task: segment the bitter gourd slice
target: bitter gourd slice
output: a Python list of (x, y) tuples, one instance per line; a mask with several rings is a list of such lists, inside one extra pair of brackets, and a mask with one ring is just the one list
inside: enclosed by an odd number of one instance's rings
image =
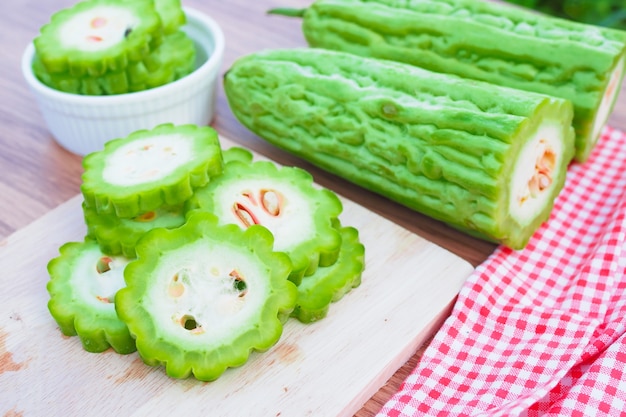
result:
[(37, 55), (34, 59), (32, 67), (34, 73), (41, 82), (54, 89), (72, 94), (93, 95), (106, 95), (121, 94), (149, 89), (169, 83), (181, 78), (193, 71), (196, 51), (193, 42), (185, 32), (179, 31), (164, 38), (163, 42), (151, 52), (149, 57), (139, 62), (129, 63), (127, 67), (117, 71), (110, 71), (97, 76), (86, 75), (76, 76), (68, 72), (60, 73), (49, 73)]
[(102, 352), (111, 347), (118, 353), (126, 354), (136, 351), (135, 342), (124, 322), (119, 319), (115, 310), (114, 299), (116, 292), (125, 285), (123, 272), (130, 259), (123, 257), (105, 255), (100, 249), (97, 243), (89, 238), (82, 242), (69, 242), (60, 247), (60, 255), (48, 263), (49, 280), (46, 286), (50, 296), (48, 304), (49, 311), (59, 326), (62, 333), (68, 336), (78, 336), (85, 350), (91, 352)]
[[(400, 61), (438, 72), (452, 73), (463, 77), (546, 94), (571, 100), (575, 108), (574, 126), (576, 130), (576, 159), (581, 162), (587, 159), (596, 142), (617, 98), (625, 71), (624, 64), (626, 57), (626, 32), (554, 18), (497, 2), (469, 0), (318, 0), (307, 9), (296, 11), (292, 10), (287, 14), (303, 16), (302, 30), (310, 46), (333, 49), (370, 57)], [(286, 13), (278, 9), (276, 13)]]
[(115, 302), (118, 313), (136, 339), (137, 350), (146, 364), (154, 366), (164, 364), (167, 375), (177, 378), (193, 377), (205, 381), (215, 380), (229, 367), (236, 367), (246, 362), (252, 350), (264, 351), (276, 343), (282, 333), (282, 325), (288, 318), (295, 304), (296, 286), (287, 279), (292, 264), (286, 254), (272, 250), (273, 237), (265, 227), (253, 226), (244, 231), (234, 224), (219, 226), (216, 217), (208, 213), (197, 212), (189, 216), (187, 223), (176, 229), (155, 229), (145, 235), (137, 246), (138, 258), (127, 265), (125, 272), (126, 287), (117, 292)]
[(276, 250), (285, 252), (290, 256), (293, 265), (290, 278), (296, 285), (301, 282), (302, 277), (314, 273), (318, 266), (326, 266), (334, 263), (339, 255), (341, 240), (340, 234), (333, 225), (333, 220), (339, 216), (343, 208), (340, 200), (332, 191), (314, 186), (311, 174), (299, 168), (286, 166), (280, 167), (269, 161), (259, 161), (247, 163), (234, 160), (225, 164), (222, 174), (214, 178), (208, 185), (197, 190), (186, 203), (187, 211), (196, 210), (207, 211), (216, 215), (223, 224), (233, 223), (243, 228), (259, 224), (270, 230), (274, 236)]
[(189, 74), (194, 70), (196, 53), (195, 46), (192, 39), (184, 31), (179, 31), (165, 37), (163, 42), (154, 52), (154, 59), (158, 64), (156, 68), (152, 70), (144, 65), (135, 65), (129, 73), (129, 91), (140, 91), (160, 86), (177, 80)]
[[(183, 25), (186, 23), (186, 17), (180, 0), (154, 0), (154, 6), (161, 19), (163, 26), (163, 30), (166, 35), (174, 33)], [(138, 0), (116, 0), (120, 2), (129, 2), (136, 1)]]
[(292, 316), (304, 323), (309, 323), (323, 319), (327, 316), (331, 303), (338, 301), (353, 288), (359, 286), (361, 282), (361, 276), (365, 266), (365, 247), (359, 240), (358, 230), (353, 227), (342, 227), (337, 220), (337, 225), (340, 229), (342, 244), (337, 262), (329, 266), (318, 268), (316, 272), (310, 276), (304, 278), (298, 287), (298, 294), (295, 307)]
[(564, 184), (566, 169), (573, 155), (572, 104), (566, 100), (429, 71), (401, 63), (368, 58), (342, 52), (312, 48), (261, 51), (236, 60), (225, 75), (224, 86), (229, 105), (237, 118), (260, 137), (344, 178), (430, 216), (482, 237), (516, 248), (524, 247), (532, 234), (549, 215), (555, 198)]
[(75, 94), (88, 95), (104, 95), (121, 94), (129, 92), (127, 70), (114, 71), (110, 71), (99, 76), (91, 76), (87, 75), (81, 76), (74, 76), (68, 72), (64, 73), (49, 73), (36, 55), (33, 60), (32, 69), (35, 75), (41, 82), (49, 87), (59, 91)]
[(124, 4), (114, 0), (93, 0), (77, 2), (74, 6), (59, 11), (52, 15), (49, 23), (42, 26), (39, 34), (33, 41), (36, 53), (48, 73), (69, 73), (74, 76), (99, 76), (110, 71), (119, 71), (127, 67), (130, 62), (140, 62), (163, 41), (163, 29), (160, 17), (155, 10), (152, 0), (138, 0)]
[(103, 214), (83, 204), (84, 221), (87, 227), (87, 236), (97, 242), (103, 252), (110, 255), (122, 255), (129, 258), (136, 258), (135, 248), (139, 240), (149, 231), (157, 227), (170, 228), (179, 227), (185, 223), (185, 215), (182, 203), (176, 206), (162, 206), (154, 210), (143, 213), (133, 218), (121, 218), (113, 214)]
[(182, 203), (193, 195), (196, 189), (207, 184), (212, 177), (221, 173), (223, 164), (220, 145), (216, 130), (207, 126), (162, 124), (150, 130), (138, 130), (123, 138), (111, 140), (105, 144), (104, 149), (88, 154), (83, 160), (84, 171), (82, 177), (81, 191), (86, 205), (99, 213), (112, 214), (124, 218), (131, 218), (156, 209), (164, 205), (174, 206)]
[(225, 164), (231, 161), (237, 160), (244, 163), (251, 163), (253, 160), (253, 156), (252, 152), (245, 148), (235, 146), (222, 150), (223, 159)]

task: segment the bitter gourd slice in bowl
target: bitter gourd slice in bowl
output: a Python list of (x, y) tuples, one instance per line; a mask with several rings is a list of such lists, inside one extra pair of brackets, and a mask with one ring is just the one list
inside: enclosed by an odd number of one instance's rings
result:
[(164, 205), (174, 206), (182, 203), (191, 197), (196, 189), (207, 184), (212, 177), (221, 173), (223, 164), (220, 145), (216, 131), (208, 126), (162, 124), (150, 130), (135, 131), (126, 137), (112, 140), (106, 143), (103, 149), (87, 155), (84, 159), (81, 189), (86, 205), (99, 213), (114, 214), (119, 217), (131, 218), (156, 209)]
[(179, 31), (165, 37), (163, 42), (153, 53), (155, 62), (158, 63), (155, 69), (151, 69), (142, 64), (137, 65), (129, 70), (129, 91), (141, 91), (160, 86), (173, 82), (191, 73), (194, 68), (196, 56), (196, 50), (192, 40), (184, 31)]
[(60, 255), (48, 263), (49, 280), (46, 286), (50, 296), (48, 304), (49, 311), (59, 326), (62, 333), (68, 336), (78, 336), (85, 350), (91, 352), (102, 352), (111, 347), (117, 352), (124, 354), (136, 351), (135, 340), (131, 336), (125, 323), (119, 319), (115, 310), (114, 299), (116, 292), (125, 285), (123, 272), (130, 259), (120, 256), (111, 256), (104, 254), (94, 240), (87, 239), (83, 242), (68, 242), (59, 249)]
[[(186, 17), (180, 0), (154, 0), (154, 6), (161, 19), (163, 26), (163, 30), (166, 35), (174, 33), (183, 25), (186, 23)], [(140, 1), (142, 0), (116, 0), (120, 2), (127, 2)]]
[(42, 83), (57, 90), (73, 94), (90, 95), (106, 95), (121, 94), (149, 89), (177, 80), (192, 72), (195, 61), (195, 48), (192, 41), (183, 30), (165, 37), (162, 43), (151, 52), (149, 58), (139, 62), (129, 63), (123, 70), (109, 71), (97, 76), (88, 75), (76, 76), (68, 72), (58, 73), (51, 73), (46, 70), (38, 55), (34, 57), (32, 68), (35, 75)]
[(155, 48), (162, 42), (163, 30), (161, 20), (154, 8), (152, 0), (139, 0), (121, 3), (113, 0), (86, 0), (52, 14), (49, 22), (41, 27), (40, 33), (33, 41), (36, 53), (45, 69), (50, 73), (69, 73), (75, 76), (99, 76), (109, 71), (118, 71), (127, 67), (129, 63), (142, 61)]
[(361, 282), (361, 276), (365, 266), (365, 246), (360, 242), (358, 230), (353, 227), (341, 227), (338, 220), (335, 226), (340, 228), (342, 243), (338, 259), (334, 264), (324, 267), (319, 267), (313, 275), (304, 278), (298, 287), (298, 294), (295, 307), (292, 316), (304, 323), (309, 323), (323, 319), (327, 316), (331, 303), (338, 301), (353, 288), (359, 286)]
[(252, 350), (264, 351), (276, 343), (282, 333), (282, 325), (288, 318), (295, 304), (296, 286), (287, 279), (291, 268), (291, 263), (287, 255), (273, 250), (273, 237), (266, 228), (255, 226), (243, 230), (234, 224), (219, 226), (216, 217), (208, 213), (197, 212), (189, 216), (187, 223), (176, 229), (155, 229), (144, 236), (137, 247), (138, 258), (127, 265), (125, 272), (126, 287), (118, 292), (115, 300), (117, 312), (136, 339), (138, 353), (147, 365), (164, 365), (168, 376), (183, 379), (192, 375), (199, 380), (209, 381), (217, 379), (227, 368), (239, 366), (246, 362)]
[(186, 204), (187, 213), (193, 210), (206, 211), (215, 214), (223, 224), (233, 223), (242, 228), (247, 228), (253, 225), (263, 225), (274, 235), (276, 250), (283, 251), (289, 255), (293, 265), (290, 279), (296, 284), (300, 283), (303, 276), (310, 275), (320, 266), (325, 266), (334, 263), (339, 255), (341, 240), (340, 234), (333, 225), (333, 221), (339, 216), (343, 208), (340, 200), (332, 191), (314, 186), (311, 174), (299, 168), (286, 166), (280, 167), (269, 161), (259, 161), (248, 163), (235, 160), (225, 164), (222, 174), (214, 178), (208, 185), (197, 190)]
[(581, 162), (587, 159), (599, 137), (617, 98), (625, 72), (624, 65), (626, 58), (626, 32), (556, 18), (494, 1), (458, 0), (414, 0), (410, 1), (384, 0), (317, 0), (307, 9), (289, 12), (303, 17), (302, 30), (310, 46), (337, 50), (365, 56), (404, 62), (437, 72), (444, 72), (505, 86), (542, 93), (571, 100), (575, 107), (574, 125), (576, 132), (576, 159)]
[(567, 166), (573, 155), (572, 104), (567, 100), (428, 71), (402, 63), (367, 58), (348, 53), (312, 48), (263, 51), (243, 57), (234, 62), (225, 75), (224, 88), (232, 111), (243, 124), (262, 138), (340, 176), (418, 211), (489, 240), (500, 242), (515, 249), (524, 247), (532, 234), (549, 216), (555, 198), (564, 184)]

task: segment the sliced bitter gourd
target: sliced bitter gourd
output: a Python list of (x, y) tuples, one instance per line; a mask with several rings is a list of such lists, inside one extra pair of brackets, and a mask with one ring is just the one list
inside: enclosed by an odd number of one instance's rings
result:
[(222, 150), (223, 159), (225, 164), (231, 161), (237, 160), (244, 163), (251, 163), (253, 160), (253, 156), (252, 152), (247, 149), (240, 147), (234, 146), (227, 149)]
[[(171, 34), (177, 31), (180, 27), (186, 23), (186, 17), (180, 0), (154, 0), (154, 6), (161, 19), (163, 26), (164, 34)], [(120, 2), (127, 2), (140, 1), (142, 0), (116, 0)]]
[(114, 214), (119, 217), (131, 218), (166, 205), (174, 206), (182, 203), (193, 195), (196, 189), (207, 184), (210, 178), (221, 173), (223, 164), (220, 145), (216, 131), (208, 126), (162, 124), (150, 130), (135, 131), (125, 138), (108, 141), (102, 150), (94, 152), (86, 156), (83, 161), (84, 172), (82, 178), (81, 190), (87, 207), (94, 209), (97, 213)]
[(151, 88), (157, 87), (177, 80), (189, 74), (194, 70), (196, 53), (195, 45), (190, 37), (184, 31), (180, 31), (165, 37), (163, 42), (154, 52), (154, 61), (158, 63), (155, 69), (151, 69), (143, 65), (134, 66), (129, 72), (129, 91), (142, 91)]
[(246, 362), (252, 349), (262, 351), (274, 345), (282, 333), (282, 325), (288, 318), (295, 304), (296, 286), (287, 279), (291, 266), (289, 258), (284, 253), (272, 251), (273, 238), (266, 228), (255, 226), (242, 230), (234, 224), (219, 226), (216, 217), (208, 213), (197, 213), (190, 215), (186, 224), (176, 229), (155, 229), (144, 236), (137, 247), (138, 259), (128, 265), (125, 272), (126, 287), (116, 294), (116, 309), (136, 339), (137, 350), (145, 363), (155, 366), (163, 364), (169, 377), (185, 378), (191, 375), (200, 380), (208, 381), (217, 379), (228, 367), (239, 366)]
[(129, 63), (127, 67), (116, 71), (109, 71), (97, 76), (86, 75), (76, 76), (68, 72), (60, 73), (51, 73), (47, 71), (39, 57), (35, 56), (32, 67), (34, 73), (41, 82), (54, 89), (68, 93), (86, 95), (106, 95), (121, 94), (149, 89), (177, 80), (192, 72), (194, 68), (196, 51), (193, 42), (185, 32), (180, 31), (165, 37), (162, 44), (150, 53), (150, 57), (140, 62)]
[(224, 86), (231, 109), (242, 123), (261, 137), (327, 170), (416, 210), (460, 228), (514, 248), (523, 248), (534, 231), (548, 218), (555, 198), (564, 184), (566, 169), (573, 155), (572, 104), (566, 100), (432, 72), (401, 63), (365, 58), (352, 54), (312, 48), (265, 51), (243, 57), (236, 61), (225, 75)]
[(326, 266), (335, 262), (339, 254), (341, 239), (339, 232), (333, 227), (333, 220), (338, 217), (342, 210), (342, 203), (335, 194), (327, 189), (314, 187), (312, 176), (304, 170), (294, 167), (277, 167), (274, 163), (267, 161), (259, 161), (246, 163), (235, 160), (225, 164), (222, 174), (212, 180), (208, 185), (197, 190), (186, 204), (188, 212), (195, 209), (215, 214), (223, 224), (233, 223), (244, 229), (256, 224), (266, 227), (275, 236), (275, 250), (286, 252), (291, 258), (293, 266), (290, 278), (294, 283), (299, 284), (303, 276), (313, 274), (318, 266)]
[(68, 72), (64, 73), (49, 73), (43, 65), (38, 56), (35, 56), (33, 61), (32, 70), (36, 77), (45, 85), (56, 90), (74, 94), (89, 95), (104, 95), (121, 94), (129, 92), (128, 73), (129, 68), (138, 64), (131, 64), (127, 69), (116, 71), (110, 71), (99, 76), (74, 76)]
[(626, 32), (554, 18), (497, 2), (469, 0), (317, 0), (307, 9), (298, 11), (279, 9), (273, 12), (303, 17), (303, 32), (310, 46), (339, 50), (365, 56), (406, 62), (432, 71), (448, 73), (510, 87), (547, 94), (571, 100), (575, 108), (574, 126), (576, 130), (576, 160), (586, 160), (598, 138), (616, 100), (624, 74), (624, 62), (626, 58)]
[(131, 258), (136, 258), (135, 248), (139, 239), (149, 231), (157, 227), (170, 228), (179, 227), (185, 223), (185, 215), (182, 204), (175, 206), (162, 206), (154, 210), (143, 213), (133, 218), (121, 218), (113, 214), (103, 214), (83, 204), (84, 219), (87, 227), (87, 236), (97, 241), (102, 251), (107, 254), (114, 255), (121, 255)]
[(42, 27), (39, 35), (34, 40), (34, 47), (43, 67), (50, 73), (69, 73), (74, 76), (99, 76), (109, 71), (120, 71), (127, 67), (129, 63), (141, 61), (162, 42), (163, 29), (160, 17), (155, 10), (152, 0), (139, 0), (121, 3), (114, 0), (85, 0), (52, 15), (50, 22)]
[(95, 241), (87, 239), (83, 242), (69, 242), (60, 247), (60, 255), (47, 263), (50, 279), (47, 284), (50, 299), (48, 304), (49, 310), (64, 335), (71, 336), (78, 335), (85, 350), (91, 352), (102, 352), (111, 347), (117, 352), (124, 354), (136, 351), (135, 340), (131, 336), (125, 323), (119, 319), (115, 310), (114, 299), (116, 292), (125, 285), (123, 272), (130, 259), (110, 256), (103, 253)]
[(358, 230), (353, 227), (341, 227), (337, 220), (337, 225), (340, 229), (342, 244), (338, 259), (335, 263), (329, 266), (318, 268), (314, 274), (304, 278), (298, 287), (298, 294), (295, 307), (292, 316), (304, 323), (309, 323), (323, 319), (327, 316), (330, 304), (339, 300), (352, 289), (360, 285), (361, 281), (361, 276), (365, 266), (365, 248), (359, 240)]

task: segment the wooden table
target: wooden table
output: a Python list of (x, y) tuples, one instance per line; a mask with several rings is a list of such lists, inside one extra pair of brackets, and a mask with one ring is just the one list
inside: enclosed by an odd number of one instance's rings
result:
[[(0, 239), (4, 238), (79, 193), (80, 176), (82, 172), (81, 158), (66, 151), (58, 145), (48, 131), (21, 74), (20, 61), (23, 50), (54, 11), (73, 5), (74, 0), (14, 0), (5, 5), (0, 28)], [(479, 265), (493, 250), (495, 245), (472, 238), (435, 221), (334, 177), (266, 143), (244, 128), (234, 117), (230, 110), (220, 84), (216, 115), (213, 125), (219, 133), (282, 164), (301, 166), (310, 171), (318, 183), (331, 189), (462, 257), (474, 265)], [(226, 71), (237, 57), (262, 49), (306, 46), (298, 20), (265, 15), (268, 9), (281, 6), (306, 7), (312, 1), (298, 0), (263, 0), (253, 1), (183, 0), (184, 5), (207, 13), (220, 24), (225, 34), (226, 49), (222, 71)], [(417, 363), (421, 354), (421, 348), (357, 414), (362, 417), (374, 415)], [(622, 93), (610, 121), (611, 126), (626, 130), (626, 93)]]

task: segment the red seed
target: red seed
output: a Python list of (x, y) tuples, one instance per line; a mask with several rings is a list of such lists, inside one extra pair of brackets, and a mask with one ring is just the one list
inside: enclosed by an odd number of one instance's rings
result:
[(267, 213), (275, 217), (280, 215), (281, 211), (281, 199), (279, 195), (276, 191), (272, 190), (261, 190), (261, 200), (262, 206)]
[(96, 271), (100, 274), (102, 274), (106, 272), (111, 270), (110, 264), (113, 262), (113, 259), (109, 257), (105, 256), (99, 259), (96, 264)]
[(107, 21), (105, 18), (99, 17), (95, 17), (91, 22), (91, 27), (94, 28), (99, 28), (105, 25), (106, 25)]
[(249, 227), (255, 224), (260, 224), (256, 218), (248, 208), (243, 205), (239, 203), (235, 203), (233, 206), (233, 212), (238, 219), (240, 220), (244, 227)]

